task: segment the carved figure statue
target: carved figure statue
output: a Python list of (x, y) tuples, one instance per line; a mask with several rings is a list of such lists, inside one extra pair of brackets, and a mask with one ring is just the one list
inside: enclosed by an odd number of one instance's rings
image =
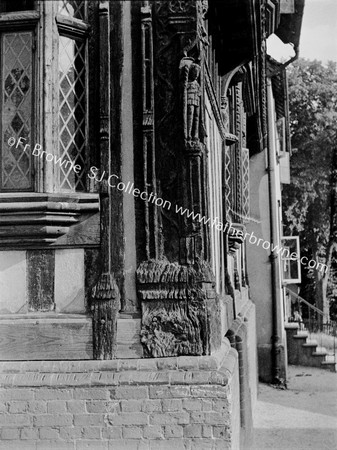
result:
[(200, 73), (200, 66), (194, 63), (190, 67), (188, 75), (187, 92), (186, 100), (187, 102), (187, 117), (185, 118), (187, 127), (187, 140), (199, 140), (199, 128), (200, 106), (201, 88), (198, 80)]

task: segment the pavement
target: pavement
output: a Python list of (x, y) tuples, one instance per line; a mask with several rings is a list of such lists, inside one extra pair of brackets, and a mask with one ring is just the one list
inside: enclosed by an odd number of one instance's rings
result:
[(264, 384), (260, 384), (258, 399), (254, 414), (254, 438), (249, 450), (337, 450), (337, 374), (322, 369), (296, 366), (289, 366), (288, 375), (288, 389), (283, 390)]

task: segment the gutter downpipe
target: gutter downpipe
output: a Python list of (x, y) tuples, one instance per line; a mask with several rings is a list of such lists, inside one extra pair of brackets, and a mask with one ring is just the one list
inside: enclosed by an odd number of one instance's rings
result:
[(271, 78), (267, 78), (267, 107), (269, 111), (268, 118), (268, 137), (267, 160), (268, 184), (270, 222), (271, 252), (269, 256), (271, 265), (272, 303), (272, 383), (281, 385), (282, 381), (280, 375), (281, 370), (280, 365), (281, 348), (279, 328), (279, 306), (281, 302), (280, 290), (278, 289), (279, 281), (279, 270), (278, 255), (275, 250), (275, 242), (278, 236), (277, 219), (277, 208), (275, 182), (275, 158), (274, 154), (276, 150), (276, 142), (274, 116), (272, 107), (273, 101)]

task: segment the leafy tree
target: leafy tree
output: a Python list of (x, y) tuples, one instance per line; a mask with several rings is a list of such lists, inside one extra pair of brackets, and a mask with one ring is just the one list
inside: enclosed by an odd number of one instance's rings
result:
[(325, 67), (321, 62), (298, 59), (288, 70), (290, 122), (293, 153), (291, 157), (291, 185), (284, 186), (283, 195), (284, 221), (287, 234), (300, 236), (302, 255), (306, 256), (309, 260), (313, 259), (327, 265), (328, 269), (324, 274), (322, 270), (310, 269), (302, 264), (302, 278), (301, 295), (323, 310), (328, 318), (327, 290), (330, 270), (334, 252), (337, 248), (336, 232), (337, 228), (337, 105), (337, 70), (336, 63), (330, 62)]

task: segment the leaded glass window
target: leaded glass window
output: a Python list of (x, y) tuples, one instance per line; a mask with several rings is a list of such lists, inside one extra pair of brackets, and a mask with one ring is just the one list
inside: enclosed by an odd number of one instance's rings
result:
[[(59, 42), (59, 147), (62, 160), (66, 162), (61, 165), (60, 180), (60, 188), (63, 190), (85, 190), (84, 180), (84, 176), (86, 137), (86, 120), (85, 122), (86, 112), (85, 57), (85, 43), (76, 41), (67, 37), (61, 36)], [(82, 166), (78, 174), (73, 169), (74, 165)], [(67, 163), (68, 160), (74, 164), (72, 165)]]
[[(88, 112), (87, 103), (87, 43), (90, 27), (86, 21), (87, 11), (87, 2), (67, 0), (39, 3), (33, 0), (0, 0), (0, 11), (7, 20), (1, 22), (0, 47), (0, 192), (45, 190), (73, 192), (86, 190), (87, 150), (87, 116)], [(60, 164), (51, 164), (51, 159), (33, 157), (32, 150), (36, 144), (42, 146), (45, 155), (54, 153)], [(37, 29), (41, 11), (45, 14), (49, 29)], [(55, 82), (56, 94), (51, 89)], [(11, 137), (14, 145), (7, 143)], [(24, 143), (16, 145), (19, 139)], [(39, 66), (45, 61), (47, 66)], [(54, 123), (58, 123), (58, 127), (54, 129)], [(20, 15), (16, 15), (15, 11), (20, 11)], [(58, 41), (54, 40), (58, 32)]]
[(59, 3), (59, 13), (67, 16), (76, 18), (81, 20), (85, 20), (86, 19), (85, 14), (85, 1), (83, 0), (76, 1), (74, 0), (60, 0)]
[[(24, 146), (32, 143), (33, 117), (33, 84), (32, 80), (33, 70), (33, 33), (29, 31), (22, 32), (2, 33), (1, 38), (1, 53), (2, 57), (1, 76), (1, 191), (26, 191), (33, 190), (33, 172), (31, 151), (24, 151)], [(23, 138), (24, 145), (14, 145), (10, 146), (8, 142), (12, 138), (17, 142), (19, 138)]]
[[(86, 35), (79, 26), (80, 21), (85, 24), (84, 20), (86, 16), (86, 3), (82, 1), (74, 1), (60, 0), (59, 5), (58, 25), (60, 34), (59, 41), (59, 152), (62, 161), (66, 161), (60, 166), (60, 189), (64, 191), (85, 191), (85, 181), (86, 135), (86, 116), (87, 112), (86, 79)], [(70, 30), (66, 23), (62, 24), (61, 16), (78, 19), (74, 21)], [(75, 165), (81, 169), (74, 170)]]

